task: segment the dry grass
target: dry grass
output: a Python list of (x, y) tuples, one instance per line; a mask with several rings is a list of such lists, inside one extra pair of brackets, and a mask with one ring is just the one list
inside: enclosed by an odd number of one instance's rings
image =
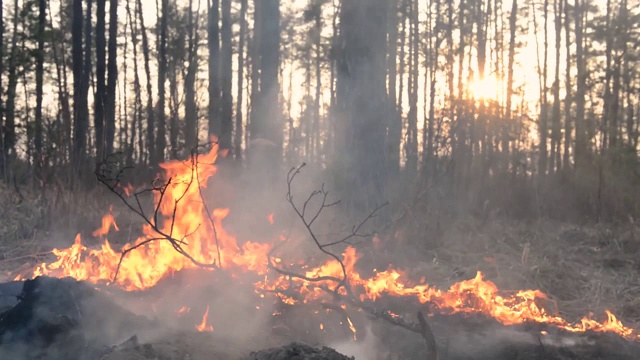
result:
[[(102, 216), (109, 211), (109, 205), (114, 204), (114, 213), (117, 215), (125, 211), (112, 195), (100, 188), (90, 192), (73, 192), (58, 184), (51, 184), (41, 191), (34, 191), (26, 187), (17, 188), (0, 183), (0, 233), (0, 281), (10, 280), (12, 274), (41, 261), (56, 247), (66, 247), (72, 244), (77, 233), (82, 234), (89, 246), (96, 240), (86, 237), (100, 225)], [(118, 224), (126, 230), (131, 224)], [(128, 219), (125, 215), (120, 219)]]
[(411, 273), (426, 277), (428, 282), (444, 288), (457, 281), (473, 278), (477, 271), (481, 271), (502, 290), (539, 289), (544, 292), (556, 303), (558, 311), (565, 318), (576, 321), (592, 312), (599, 318), (604, 316), (604, 310), (610, 310), (621, 318), (625, 324), (640, 328), (640, 228), (632, 224), (611, 226), (599, 225), (587, 227), (549, 221), (527, 222), (499, 219), (481, 220), (475, 219), (453, 220), (439, 227), (433, 225), (434, 214), (413, 216), (420, 220), (404, 225), (399, 241), (406, 243), (411, 242), (419, 249), (410, 258), (409, 263), (422, 263)]
[[(410, 270), (410, 274), (418, 278), (425, 277), (429, 283), (445, 288), (454, 282), (474, 277), (477, 270), (481, 271), (503, 290), (540, 289), (556, 302), (559, 312), (570, 320), (576, 320), (592, 311), (598, 316), (603, 315), (605, 309), (613, 311), (627, 324), (640, 326), (640, 228), (632, 223), (613, 226), (576, 226), (548, 221), (527, 222), (506, 220), (497, 218), (481, 219), (470, 218), (454, 220), (428, 210), (407, 210), (405, 214), (395, 225), (393, 230), (381, 235), (381, 239), (396, 248), (390, 251), (391, 261), (395, 266)], [(135, 218), (110, 194), (100, 187), (89, 193), (74, 193), (54, 184), (41, 192), (17, 190), (0, 184), (0, 272), (0, 281), (8, 280), (8, 273), (42, 260), (53, 247), (65, 247), (71, 244), (77, 232), (87, 235), (100, 225), (101, 218), (112, 204), (122, 232), (110, 236), (116, 243), (128, 241), (140, 227)], [(85, 236), (86, 245), (97, 245), (100, 240)]]

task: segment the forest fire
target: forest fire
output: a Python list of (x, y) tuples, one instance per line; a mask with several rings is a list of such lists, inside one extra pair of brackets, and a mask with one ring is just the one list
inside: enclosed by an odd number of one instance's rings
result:
[[(268, 243), (247, 242), (240, 246), (233, 235), (225, 231), (222, 222), (229, 213), (229, 209), (213, 209), (210, 213), (201, 199), (201, 189), (205, 187), (208, 179), (216, 173), (215, 162), (219, 154), (215, 146), (210, 152), (201, 156), (197, 164), (208, 164), (192, 167), (190, 163), (174, 161), (163, 164), (165, 179), (171, 179), (164, 191), (155, 193), (155, 204), (161, 217), (155, 230), (153, 222), (144, 226), (142, 237), (117, 252), (106, 239), (99, 249), (87, 249), (79, 234), (71, 247), (52, 251), (58, 260), (38, 265), (29, 277), (44, 275), (56, 277), (70, 277), (95, 283), (109, 283), (129, 291), (149, 289), (162, 279), (180, 270), (200, 267), (196, 263), (213, 264), (205, 269), (222, 268), (231, 273), (237, 272), (255, 275), (255, 291), (262, 294), (286, 288), (296, 290), (295, 298), (281, 295), (281, 299), (288, 304), (304, 303), (329, 297), (327, 289), (339, 289), (338, 293), (345, 296), (349, 295), (343, 285), (348, 284), (354, 296), (363, 302), (374, 302), (382, 296), (414, 298), (423, 304), (435, 305), (442, 313), (485, 314), (505, 325), (533, 322), (549, 324), (571, 332), (613, 332), (630, 339), (640, 340), (640, 336), (634, 329), (627, 327), (612, 313), (607, 311), (607, 319), (601, 322), (585, 316), (579, 323), (572, 323), (540, 306), (540, 302), (546, 300), (546, 295), (537, 290), (525, 290), (510, 294), (502, 293), (493, 282), (485, 280), (480, 272), (472, 279), (455, 283), (446, 291), (423, 284), (413, 285), (400, 270), (392, 268), (377, 272), (371, 277), (362, 277), (356, 267), (359, 257), (354, 247), (347, 247), (343, 254), (342, 263), (332, 260), (314, 268), (303, 270), (298, 278), (286, 276), (269, 271), (269, 253), (272, 248)], [(110, 210), (103, 220), (102, 227), (94, 232), (94, 236), (105, 236), (111, 230), (119, 230)], [(177, 251), (172, 243), (165, 239), (157, 240), (160, 235), (156, 229), (180, 241), (181, 246), (193, 259), (187, 257)], [(201, 322), (196, 328), (200, 331), (212, 331), (213, 327), (208, 324), (209, 309), (208, 305)], [(347, 318), (355, 339), (356, 330), (351, 320)], [(189, 308), (183, 307), (177, 313), (187, 312)], [(127, 186), (126, 195), (130, 195), (133, 190)], [(268, 221), (274, 223), (273, 215), (269, 214)], [(121, 253), (128, 250), (127, 254), (121, 260)], [(278, 264), (285, 261), (277, 259)]]

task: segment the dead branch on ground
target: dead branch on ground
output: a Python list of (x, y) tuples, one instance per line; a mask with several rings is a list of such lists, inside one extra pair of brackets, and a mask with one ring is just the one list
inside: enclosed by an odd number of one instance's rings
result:
[[(369, 238), (374, 234), (360, 232), (367, 222), (376, 216), (380, 209), (387, 205), (387, 203), (378, 206), (372, 211), (358, 224), (354, 226), (349, 234), (337, 240), (326, 243), (321, 242), (312, 227), (324, 209), (337, 205), (339, 201), (328, 202), (329, 193), (322, 184), (319, 190), (312, 191), (301, 205), (295, 202), (292, 192), (292, 185), (296, 177), (305, 165), (304, 163), (298, 167), (292, 168), (287, 175), (287, 191), (286, 198), (294, 212), (319, 250), (340, 264), (342, 272), (342, 278), (331, 276), (324, 276), (310, 277), (276, 266), (272, 256), (273, 249), (268, 255), (269, 268), (289, 278), (289, 286), (284, 289), (277, 289), (270, 292), (290, 297), (296, 293), (291, 291), (292, 279), (298, 279), (312, 283), (318, 283), (317, 287), (332, 296), (337, 303), (348, 304), (360, 309), (373, 318), (383, 320), (391, 324), (421, 335), (427, 344), (427, 353), (426, 360), (437, 360), (438, 358), (435, 339), (427, 322), (422, 313), (418, 312), (418, 324), (408, 321), (386, 310), (379, 310), (365, 304), (356, 297), (348, 279), (349, 275), (343, 261), (340, 256), (328, 250), (330, 247), (342, 244), (351, 245), (350, 240), (354, 238)], [(321, 202), (315, 211), (309, 210), (312, 201), (317, 198)], [(341, 307), (329, 304), (323, 304), (324, 308), (339, 309), (347, 316), (346, 311)], [(332, 282), (337, 284), (332, 288), (322, 282)], [(340, 293), (339, 289), (344, 289), (344, 293)]]

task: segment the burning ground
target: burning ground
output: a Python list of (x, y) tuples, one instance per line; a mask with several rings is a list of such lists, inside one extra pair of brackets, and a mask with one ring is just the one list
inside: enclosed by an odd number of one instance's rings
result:
[[(239, 239), (226, 222), (233, 209), (217, 207), (206, 188), (216, 182), (217, 147), (186, 162), (175, 161), (162, 165), (162, 178), (150, 189), (139, 189), (120, 181), (111, 168), (103, 169), (101, 180), (127, 204), (126, 210), (144, 220), (139, 238), (119, 247), (106, 238), (122, 233), (112, 210), (105, 214), (101, 226), (91, 234), (91, 242), (100, 239), (100, 246), (88, 246), (79, 233), (71, 247), (53, 250), (51, 258), (14, 276), (17, 281), (41, 276), (76, 279), (90, 284), (125, 310), (157, 320), (159, 325), (142, 328), (137, 334), (143, 342), (165, 344), (168, 333), (189, 331), (208, 334), (220, 341), (251, 342), (254, 350), (296, 340), (328, 344), (353, 354), (363, 349), (376, 352), (406, 353), (403, 358), (424, 358), (425, 346), (419, 336), (396, 349), (406, 337), (401, 331), (425, 332), (415, 321), (416, 310), (426, 313), (439, 348), (450, 358), (469, 358), (469, 354), (487, 353), (484, 358), (496, 358), (496, 343), (507, 343), (534, 349), (541, 347), (591, 346), (600, 339), (618, 338), (632, 344), (640, 341), (640, 335), (631, 322), (618, 319), (617, 313), (633, 314), (630, 308), (615, 306), (617, 301), (601, 302), (605, 294), (617, 298), (632, 297), (630, 287), (609, 295), (619, 283), (607, 283), (605, 273), (623, 274), (612, 280), (629, 285), (627, 277), (638, 277), (619, 269), (636, 271), (630, 257), (612, 255), (628, 253), (636, 233), (627, 241), (609, 241), (604, 237), (564, 230), (554, 252), (543, 249), (536, 239), (514, 246), (519, 229), (501, 239), (485, 239), (480, 231), (466, 230), (476, 236), (463, 243), (466, 249), (455, 249), (455, 245), (417, 248), (399, 259), (404, 239), (416, 235), (411, 232), (434, 233), (402, 222), (416, 213), (407, 209), (385, 233), (369, 234), (366, 222), (347, 231), (345, 236), (321, 237), (321, 214), (333, 201), (322, 189), (307, 197), (291, 189), (300, 169), (288, 173), (288, 200), (303, 231), (293, 229), (275, 213), (263, 213), (259, 221), (271, 228), (250, 239)], [(572, 269), (552, 280), (548, 269), (581, 266), (575, 259), (588, 259), (581, 251), (604, 261), (600, 266), (584, 263), (585, 269)], [(144, 348), (127, 341), (126, 331), (120, 339), (111, 339), (113, 344), (125, 342), (117, 351)], [(582, 287), (573, 294), (553, 290), (577, 284)], [(391, 330), (370, 319), (381, 318), (395, 326)], [(188, 340), (182, 335), (170, 337), (174, 346)], [(489, 277), (509, 286), (500, 289)], [(446, 233), (434, 236), (444, 245)], [(369, 359), (375, 355), (358, 353), (359, 358)], [(524, 285), (537, 290), (512, 290)], [(602, 270), (598, 275), (588, 274), (593, 268)], [(397, 249), (387, 246), (390, 237)], [(594, 291), (594, 297), (579, 296)], [(229, 357), (241, 358), (241, 351)], [(584, 310), (581, 317), (571, 313)]]

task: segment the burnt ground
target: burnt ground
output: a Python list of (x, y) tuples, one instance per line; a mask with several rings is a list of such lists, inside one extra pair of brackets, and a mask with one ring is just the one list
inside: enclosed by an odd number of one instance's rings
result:
[[(577, 321), (592, 311), (600, 320), (606, 309), (611, 310), (628, 326), (640, 329), (640, 228), (632, 222), (604, 225), (580, 225), (543, 220), (531, 221), (514, 221), (493, 216), (483, 217), (453, 218), (425, 209), (407, 208), (399, 213), (390, 224), (383, 224), (378, 243), (365, 243), (359, 247), (365, 257), (362, 262), (382, 269), (392, 263), (416, 280), (425, 277), (428, 283), (444, 288), (455, 282), (471, 278), (480, 270), (503, 290), (539, 289), (548, 294), (563, 317)], [(317, 328), (318, 322), (304, 309), (299, 309), (301, 314), (284, 326), (275, 326), (249, 333), (245, 338), (236, 335), (239, 344), (229, 345), (235, 336), (222, 336), (225, 331), (235, 335), (247, 329), (234, 323), (250, 323), (256, 315), (247, 310), (238, 320), (227, 319), (212, 333), (198, 333), (190, 330), (138, 336), (137, 345), (122, 338), (110, 345), (124, 343), (103, 356), (110, 359), (212, 359), (242, 359), (252, 351), (283, 345), (293, 341), (303, 341), (311, 344), (324, 343), (354, 354), (360, 359), (373, 359), (366, 350), (373, 348), (384, 359), (424, 359), (425, 343), (418, 335), (385, 324), (379, 320), (371, 322), (354, 317), (360, 336), (356, 347), (345, 327), (329, 327), (332, 337), (312, 336), (295, 328)], [(82, 231), (87, 245), (98, 245), (103, 239), (94, 239), (88, 234), (96, 228), (112, 199), (90, 194), (75, 196), (62, 192), (53, 197), (23, 192), (18, 196), (13, 189), (2, 188), (0, 192), (0, 201), (11, 206), (0, 209), (0, 282), (10, 281), (14, 274), (50, 257), (50, 248), (71, 244), (76, 231)], [(625, 359), (606, 352), (607, 347), (624, 350), (626, 343), (609, 342), (597, 337), (548, 337), (549, 344), (539, 347), (540, 337), (519, 329), (496, 330), (482, 321), (478, 326), (451, 327), (433, 320), (432, 326), (444, 359)], [(123, 243), (135, 237), (140, 224), (116, 203), (113, 210), (122, 231), (108, 236), (113, 243)], [(203, 306), (196, 306), (187, 322), (192, 329), (204, 310)], [(150, 307), (147, 299), (139, 298), (132, 311)], [(529, 345), (512, 348), (506, 339), (520, 339)], [(15, 305), (11, 297), (0, 295), (0, 305)], [(390, 310), (414, 313), (415, 309), (401, 306)], [(4, 288), (10, 295), (21, 284), (14, 284)], [(566, 351), (567, 347), (586, 350), (589, 354)], [(176, 303), (159, 312), (175, 312)], [(237, 298), (223, 298), (222, 302), (240, 302)], [(594, 348), (593, 343), (604, 343), (606, 347)], [(166, 292), (174, 294), (180, 283)], [(485, 350), (494, 355), (487, 358)]]

